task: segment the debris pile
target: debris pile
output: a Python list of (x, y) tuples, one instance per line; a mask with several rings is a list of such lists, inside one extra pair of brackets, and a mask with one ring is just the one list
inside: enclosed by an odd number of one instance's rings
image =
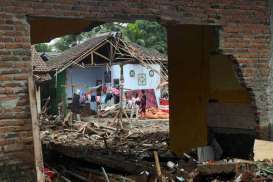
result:
[(68, 127), (63, 127), (60, 123), (58, 124), (54, 123), (50, 124), (43, 124), (41, 135), (43, 144), (70, 146), (71, 148), (79, 146), (103, 152), (121, 153), (123, 155), (125, 154), (137, 156), (138, 158), (142, 158), (146, 156), (146, 152), (150, 150), (151, 148), (155, 148), (160, 151), (160, 153), (168, 152), (168, 147), (167, 143), (168, 137), (168, 127), (169, 123), (164, 120), (162, 121), (149, 121), (149, 120), (127, 123), (123, 122), (124, 128), (122, 129), (116, 129), (116, 127), (113, 123), (111, 119), (105, 119), (96, 120), (94, 119), (90, 121), (87, 119), (82, 119), (86, 121), (76, 122)]
[(227, 159), (219, 161), (209, 161), (201, 163), (196, 158), (195, 152), (189, 155), (185, 153), (182, 157), (178, 157), (169, 151), (168, 144), (168, 134), (169, 122), (165, 120), (143, 120), (128, 122), (124, 122), (124, 129), (117, 128), (112, 118), (94, 118), (91, 117), (82, 119), (83, 121), (74, 123), (70, 126), (63, 126), (61, 122), (44, 121), (42, 128), (42, 140), (47, 170), (45, 174), (50, 174), (48, 178), (52, 181), (56, 180), (68, 182), (71, 181), (136, 181), (142, 182), (155, 181), (234, 181), (273, 181), (273, 161), (269, 161), (258, 162), (235, 159)]

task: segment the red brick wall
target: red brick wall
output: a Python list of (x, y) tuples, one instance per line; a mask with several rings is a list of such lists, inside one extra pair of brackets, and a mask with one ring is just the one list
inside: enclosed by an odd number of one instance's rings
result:
[(261, 112), (261, 119), (266, 121), (268, 108), (267, 95), (265, 91), (267, 87), (267, 79), (269, 72), (270, 44), (269, 13), (266, 0), (183, 0), (170, 1), (162, 0), (124, 0), (114, 1), (108, 0), (104, 1), (82, 0), (45, 0), (41, 1), (27, 0), (0, 0), (0, 86), (0, 113), (0, 157), (0, 164), (4, 162), (10, 163), (25, 162), (25, 157), (32, 151), (31, 142), (31, 130), (27, 91), (27, 73), (29, 68), (30, 56), (30, 28), (27, 22), (27, 16), (61, 17), (72, 18), (89, 18), (93, 21), (118, 21), (123, 22), (136, 19), (142, 19), (157, 20), (164, 24), (193, 24), (216, 25), (221, 27), (220, 36), (220, 48), (224, 54), (232, 55), (237, 63), (241, 78), (253, 95), (259, 112)]
[[(33, 164), (33, 154), (32, 139), (31, 124), (28, 101), (27, 84), (27, 74), (29, 73), (30, 63), (29, 65), (30, 59), (29, 27), (25, 17), (17, 16), (14, 14), (0, 12), (0, 91), (0, 170), (3, 171), (3, 165), (21, 166), (24, 168), (31, 168)], [(4, 176), (1, 173), (0, 176)]]

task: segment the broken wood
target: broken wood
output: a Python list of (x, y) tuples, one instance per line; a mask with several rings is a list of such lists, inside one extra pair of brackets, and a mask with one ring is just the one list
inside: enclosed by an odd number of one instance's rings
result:
[(110, 181), (106, 172), (104, 168), (105, 167), (101, 167), (103, 174), (105, 178), (105, 180), (106, 182), (110, 182)]
[(73, 123), (71, 123), (72, 117), (72, 112), (70, 112), (72, 111), (68, 112), (64, 119), (63, 124), (65, 127), (66, 125), (69, 126)]
[(63, 172), (69, 175), (73, 176), (73, 177), (85, 182), (88, 182), (88, 179), (84, 177), (69, 170), (66, 170)]
[(50, 101), (50, 97), (48, 97), (43, 107), (42, 108), (42, 112), (43, 114), (47, 112), (47, 109)]
[(158, 179), (160, 179), (162, 175), (161, 170), (159, 159), (157, 151), (153, 151), (155, 162), (155, 163), (156, 172)]
[(71, 158), (83, 160), (90, 163), (97, 165), (103, 166), (109, 168), (114, 169), (118, 171), (130, 174), (138, 174), (143, 171), (148, 170), (146, 171), (151, 171), (153, 170), (152, 163), (150, 162), (144, 161), (140, 161), (136, 162), (136, 161), (132, 159), (132, 160), (128, 159), (128, 157), (121, 154), (115, 154), (110, 155), (107, 153), (102, 153), (99, 149), (98, 151), (94, 150), (87, 150), (89, 149), (84, 150), (81, 148), (72, 148), (69, 146), (64, 146), (60, 144), (55, 144), (51, 143), (50, 146), (43, 146), (47, 149), (46, 150), (66, 156)]
[(43, 182), (45, 181), (45, 177), (43, 171), (44, 167), (43, 160), (42, 149), (40, 137), (40, 131), (38, 117), (37, 106), (35, 92), (35, 87), (32, 75), (32, 73), (30, 73), (28, 79), (28, 87), (30, 103), (31, 116), (32, 120), (32, 124), (33, 140), (34, 150), (35, 164), (37, 176), (37, 181), (39, 182)]
[(63, 176), (60, 176), (61, 179), (66, 182), (72, 182), (70, 180)]
[(96, 130), (95, 128), (98, 128), (95, 126), (92, 128), (91, 124), (93, 123), (87, 123), (77, 122), (77, 123), (72, 125), (73, 127), (77, 129), (79, 133), (86, 134), (95, 134), (101, 136), (102, 136), (106, 133), (105, 132), (101, 132)]

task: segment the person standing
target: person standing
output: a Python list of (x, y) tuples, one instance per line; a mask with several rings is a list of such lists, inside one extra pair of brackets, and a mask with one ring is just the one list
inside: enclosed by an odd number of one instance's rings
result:
[(72, 107), (71, 105), (72, 117), (74, 119), (76, 119), (76, 121), (80, 121), (80, 90), (78, 89), (77, 88), (76, 93), (74, 93), (72, 100)]
[(138, 119), (138, 115), (140, 102), (140, 97), (139, 99), (138, 93), (137, 94), (136, 92), (132, 98), (131, 114), (130, 116), (131, 120), (132, 120), (132, 119), (135, 113), (136, 116), (136, 119)]
[(140, 114), (142, 119), (146, 118), (145, 117), (146, 111), (146, 102), (147, 98), (146, 97), (145, 90), (141, 90), (142, 95), (140, 101)]
[(97, 112), (97, 107), (96, 96), (97, 98), (96, 90), (92, 89), (91, 91), (90, 104), (90, 110), (95, 113)]

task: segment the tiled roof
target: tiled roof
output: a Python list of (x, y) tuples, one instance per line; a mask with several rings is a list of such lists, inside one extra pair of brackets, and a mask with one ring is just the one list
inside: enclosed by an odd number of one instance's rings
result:
[(34, 46), (32, 46), (31, 48), (32, 54), (32, 58), (31, 56), (32, 62), (33, 72), (43, 72), (41, 73), (49, 72), (50, 70), (46, 63), (43, 61), (39, 54), (36, 50)]
[[(118, 36), (114, 36), (118, 34), (111, 32), (109, 32), (104, 34), (98, 35), (95, 37), (90, 38), (84, 42), (71, 48), (56, 56), (50, 58), (46, 63), (51, 70), (56, 69), (60, 69), (70, 64), (76, 59), (88, 51), (94, 49), (99, 45), (103, 43), (106, 40), (114, 39), (116, 42), (118, 38), (121, 38)], [(155, 60), (165, 62), (167, 61), (167, 57), (164, 55), (153, 49), (149, 49), (142, 47), (139, 45), (134, 43), (128, 42), (126, 42), (128, 48), (124, 48), (128, 50), (130, 54), (138, 60)]]
[(68, 63), (72, 61), (91, 49), (95, 48), (97, 45), (101, 43), (105, 40), (111, 36), (111, 35), (112, 34), (109, 33), (105, 34), (91, 38), (80, 44), (67, 50), (66, 50), (61, 54), (47, 61), (47, 64), (50, 68), (51, 69), (61, 68)]
[(148, 48), (145, 48), (137, 44), (132, 42), (127, 42), (130, 53), (135, 55), (137, 58), (141, 58), (143, 60), (152, 60), (163, 61), (167, 61), (167, 56), (158, 52), (157, 50)]
[(50, 70), (47, 65), (42, 59), (39, 54), (36, 50), (34, 46), (31, 47), (31, 51), (32, 57), (31, 55), (32, 63), (33, 74), (35, 81), (40, 82), (46, 81), (51, 79), (51, 77), (48, 72), (50, 71)]

